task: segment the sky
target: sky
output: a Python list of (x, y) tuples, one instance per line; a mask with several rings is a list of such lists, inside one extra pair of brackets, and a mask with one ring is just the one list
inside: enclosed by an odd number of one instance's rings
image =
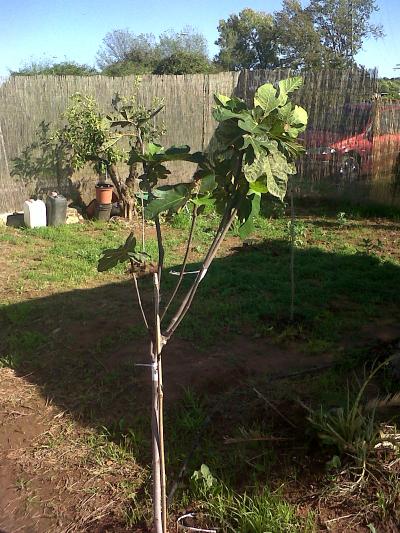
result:
[[(18, 70), (27, 62), (45, 59), (56, 62), (67, 60), (72, 60), (94, 66), (96, 54), (106, 33), (115, 29), (129, 28), (133, 33), (152, 33), (157, 36), (164, 31), (171, 29), (178, 31), (189, 25), (204, 34), (208, 41), (210, 56), (216, 55), (217, 47), (213, 44), (218, 35), (217, 28), (219, 19), (225, 19), (232, 13), (237, 13), (246, 7), (269, 12), (278, 11), (281, 7), (281, 0), (249, 0), (245, 1), (233, 0), (122, 0), (115, 1), (101, 0), (0, 0), (0, 76), (7, 76), (10, 70)], [(398, 36), (400, 15), (400, 0), (376, 0), (381, 10), (373, 16), (373, 21), (383, 25), (387, 37), (378, 41), (371, 40), (364, 43), (364, 49), (356, 58), (359, 63), (369, 68), (377, 67), (380, 75), (389, 77), (400, 76), (400, 72), (393, 69), (400, 61), (400, 40)]]

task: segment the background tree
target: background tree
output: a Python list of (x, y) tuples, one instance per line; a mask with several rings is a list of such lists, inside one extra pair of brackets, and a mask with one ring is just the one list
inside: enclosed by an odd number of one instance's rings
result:
[[(138, 103), (135, 96), (128, 98), (121, 98), (118, 94), (112, 99), (113, 113), (108, 115), (101, 111), (98, 104), (94, 98), (77, 93), (71, 97), (71, 101), (63, 116), (66, 122), (65, 126), (56, 133), (58, 137), (67, 148), (71, 165), (74, 170), (82, 169), (87, 164), (91, 164), (99, 176), (108, 176), (114, 185), (125, 217), (132, 218), (136, 204), (136, 182), (139, 174), (137, 162), (130, 162), (129, 156), (132, 147), (140, 151), (145, 143), (158, 139), (164, 132), (163, 127), (154, 123), (153, 119), (164, 107), (161, 101), (156, 99), (149, 108)], [(121, 176), (118, 167), (118, 162), (127, 165), (127, 175)]]
[[(103, 40), (102, 45), (97, 55), (97, 63), (104, 73), (109, 74), (112, 67), (118, 65), (120, 72), (123, 67), (131, 73), (140, 73), (151, 72), (158, 59), (157, 52), (157, 44), (154, 34), (142, 34), (136, 35), (126, 29), (117, 29), (107, 33)], [(115, 70), (113, 75), (117, 75)]]
[(303, 8), (299, 0), (284, 0), (282, 9), (272, 14), (245, 9), (237, 15), (233, 14), (226, 20), (221, 20), (218, 27), (219, 37), (216, 43), (221, 49), (215, 60), (225, 69), (232, 70), (262, 68), (273, 68), (279, 66), (295, 69), (331, 67), (343, 68), (354, 63), (354, 56), (362, 47), (364, 41), (370, 38), (378, 38), (384, 36), (381, 26), (370, 23), (371, 14), (378, 10), (375, 0), (312, 0)]
[(152, 34), (144, 34), (136, 35), (127, 30), (115, 30), (107, 34), (103, 40), (103, 44), (97, 55), (97, 62), (103, 74), (114, 76), (151, 73), (162, 74), (181, 74), (188, 73), (209, 72), (211, 65), (207, 51), (207, 42), (204, 36), (190, 27), (185, 27), (181, 32), (170, 30), (161, 34), (157, 40)]
[(324, 64), (324, 47), (321, 43), (320, 35), (314, 25), (312, 16), (307, 10), (303, 9), (299, 0), (283, 0), (283, 6), (282, 10), (274, 14), (274, 22), (279, 52), (280, 66), (297, 70), (305, 68), (322, 68)]
[(276, 30), (272, 15), (264, 12), (258, 12), (248, 8), (243, 10), (237, 15), (233, 14), (226, 20), (220, 20), (218, 28), (219, 36), (215, 43), (220, 47), (220, 51), (215, 58), (216, 63), (225, 69), (230, 70), (250, 69), (259, 68), (273, 68), (279, 66), (279, 62), (277, 53), (276, 34)]
[(205, 36), (190, 26), (185, 26), (181, 31), (177, 32), (173, 30), (169, 30), (163, 33), (159, 37), (159, 41), (157, 46), (161, 58), (165, 58), (170, 56), (179, 52), (186, 52), (196, 54), (208, 58), (208, 44)]
[(354, 55), (361, 50), (363, 42), (370, 38), (381, 38), (384, 34), (381, 26), (370, 23), (371, 14), (378, 10), (375, 0), (330, 0), (311, 0), (305, 11), (311, 15), (314, 26), (320, 37), (320, 42), (326, 49), (329, 66), (345, 66), (352, 63)]
[(379, 91), (381, 93), (386, 97), (393, 99), (400, 99), (400, 78), (385, 78), (380, 79), (378, 83)]
[(61, 75), (88, 76), (98, 74), (97, 70), (93, 67), (83, 64), (79, 64), (73, 61), (67, 61), (56, 63), (52, 63), (47, 60), (42, 61), (31, 61), (30, 63), (26, 63), (22, 68), (17, 71), (12, 71), (9, 73), (13, 76), (51, 75)]
[(171, 74), (178, 75), (185, 74), (206, 73), (213, 70), (213, 66), (209, 59), (206, 56), (193, 52), (178, 51), (160, 60), (153, 71), (154, 74)]

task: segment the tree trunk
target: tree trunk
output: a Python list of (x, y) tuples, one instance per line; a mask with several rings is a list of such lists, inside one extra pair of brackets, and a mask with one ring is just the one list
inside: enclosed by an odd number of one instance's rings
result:
[(166, 524), (167, 524), (166, 509), (166, 492), (165, 469), (163, 420), (163, 391), (161, 357), (162, 345), (162, 340), (160, 320), (160, 290), (158, 273), (154, 273), (153, 279), (154, 297), (154, 339), (151, 345), (152, 359), (152, 431), (153, 465), (153, 504), (154, 522), (156, 533), (167, 533)]
[(161, 494), (161, 472), (159, 443), (160, 439), (159, 430), (159, 389), (158, 366), (156, 350), (154, 343), (151, 343), (152, 369), (152, 443), (153, 465), (153, 510), (155, 533), (163, 533)]

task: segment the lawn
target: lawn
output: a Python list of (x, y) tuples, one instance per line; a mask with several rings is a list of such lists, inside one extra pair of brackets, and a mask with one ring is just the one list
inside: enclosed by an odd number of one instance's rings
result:
[[(299, 206), (296, 228), (294, 320), (289, 319), (291, 300), (289, 218), (275, 209), (258, 218), (252, 239), (242, 243), (234, 226), (199, 291), (195, 303), (165, 353), (167, 470), (169, 476), (171, 527), (182, 512), (198, 509), (211, 515), (227, 531), (246, 532), (361, 531), (391, 531), (398, 520), (399, 479), (395, 461), (383, 478), (372, 472), (361, 488), (345, 498), (338, 498), (335, 489), (352, 466), (345, 461), (332, 466), (333, 448), (321, 445), (307, 417), (305, 406), (333, 408), (344, 405), (365, 370), (394, 353), (400, 338), (400, 220), (398, 213), (358, 210), (351, 206)], [(132, 283), (122, 265), (114, 271), (98, 274), (96, 267), (101, 250), (123, 243), (130, 229), (123, 223), (87, 223), (56, 228), (20, 229), (0, 227), (0, 371), (3, 385), (0, 399), (4, 439), (1, 458), (3, 482), (0, 491), (0, 526), (9, 531), (34, 525), (32, 531), (145, 531), (151, 512), (149, 505), (150, 473), (149, 407), (150, 375), (140, 364), (147, 362), (146, 333), (141, 323)], [(165, 275), (166, 293), (173, 288), (184, 247), (188, 218), (184, 211), (168, 222)], [(189, 270), (194, 270), (213, 234), (218, 219), (210, 212), (196, 231)], [(399, 389), (393, 374), (385, 367), (367, 390), (369, 395), (382, 397)], [(153, 226), (147, 226), (147, 252), (154, 257), (157, 250)], [(141, 276), (145, 306), (151, 299), (151, 285), (148, 275)], [(383, 422), (393, 419), (390, 411)]]

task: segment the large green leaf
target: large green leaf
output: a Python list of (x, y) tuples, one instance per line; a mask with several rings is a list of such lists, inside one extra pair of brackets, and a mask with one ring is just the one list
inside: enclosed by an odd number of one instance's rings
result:
[(231, 111), (231, 110), (221, 106), (217, 106), (219, 107), (214, 108), (212, 112), (213, 117), (217, 122), (221, 122), (234, 118), (241, 118), (241, 114)]
[(190, 152), (190, 146), (186, 145), (175, 145), (165, 150), (165, 155), (174, 155), (189, 154)]
[(243, 169), (246, 180), (250, 183), (256, 182), (261, 175), (266, 175), (270, 168), (267, 154), (263, 153), (256, 158), (253, 163), (249, 164), (245, 163), (243, 166)]
[(209, 194), (202, 196), (198, 196), (191, 199), (191, 202), (200, 207), (201, 206), (206, 206), (210, 207), (214, 205), (216, 201), (216, 199), (211, 196), (209, 195), (211, 194)]
[(107, 249), (103, 251), (98, 263), (97, 269), (99, 272), (103, 272), (115, 267), (119, 263), (120, 263), (132, 260), (136, 263), (143, 263), (149, 256), (145, 252), (136, 251), (136, 239), (133, 233), (131, 233), (124, 244), (117, 248), (113, 249)]
[(208, 174), (201, 178), (199, 192), (201, 193), (205, 193), (212, 192), (216, 187), (217, 186), (215, 174)]
[(230, 101), (230, 97), (220, 94), (214, 94), (214, 100), (218, 106), (221, 105), (225, 107), (227, 107), (228, 102)]
[(278, 85), (279, 85), (280, 92), (281, 91), (287, 94), (294, 91), (298, 89), (302, 86), (303, 82), (303, 81), (302, 77), (291, 77), (293, 78), (288, 78), (280, 81)]
[(217, 106), (221, 106), (235, 112), (239, 112), (244, 109), (247, 109), (246, 103), (241, 99), (237, 97), (233, 96), (229, 97), (224, 95), (217, 94), (219, 95), (214, 94), (214, 99), (217, 105)]
[(279, 93), (278, 97), (279, 107), (284, 107), (287, 103), (288, 97), (288, 93), (298, 89), (302, 83), (302, 78), (298, 77), (293, 78), (289, 78), (279, 81), (278, 85), (279, 87)]
[(299, 129), (299, 131), (303, 131), (303, 130), (307, 124), (308, 119), (308, 115), (306, 110), (303, 108), (299, 106), (295, 105), (295, 106), (290, 116), (290, 120), (292, 125), (299, 125), (303, 127)]
[(268, 187), (266, 181), (266, 174), (264, 177), (264, 175), (260, 177), (254, 182), (250, 183), (250, 187), (249, 185), (250, 190), (258, 194), (268, 193)]
[(190, 147), (186, 145), (180, 146), (173, 146), (167, 149), (165, 149), (161, 146), (154, 143), (149, 143), (146, 151), (144, 154), (133, 148), (130, 153), (129, 164), (140, 162), (149, 163), (155, 162), (160, 163), (171, 161), (186, 161), (198, 164), (202, 163), (205, 158), (204, 154), (201, 152), (190, 153)]
[(272, 111), (278, 107), (279, 103), (276, 94), (276, 90), (272, 84), (268, 83), (263, 85), (258, 88), (255, 94), (254, 101), (254, 105), (261, 107), (264, 111), (264, 115), (268, 115)]
[(247, 216), (245, 216), (244, 222), (240, 225), (239, 230), (239, 236), (243, 239), (247, 238), (254, 230), (254, 217), (258, 215), (260, 210), (260, 205), (261, 195), (255, 194), (246, 199), (250, 204)]
[(250, 114), (243, 114), (239, 121), (238, 120), (238, 125), (240, 129), (250, 133), (254, 133), (259, 130), (259, 128), (258, 123), (254, 120)]
[(270, 170), (267, 174), (267, 180), (268, 192), (282, 200), (283, 200), (287, 190), (288, 174), (294, 174), (296, 171), (295, 166), (287, 162), (285, 157), (280, 151), (270, 155), (268, 162), (270, 166)]
[(153, 190), (152, 192), (155, 197), (145, 208), (145, 214), (147, 218), (152, 219), (154, 218), (163, 212), (176, 212), (188, 201), (192, 187), (192, 184), (182, 184), (174, 186), (170, 186), (163, 188)]

